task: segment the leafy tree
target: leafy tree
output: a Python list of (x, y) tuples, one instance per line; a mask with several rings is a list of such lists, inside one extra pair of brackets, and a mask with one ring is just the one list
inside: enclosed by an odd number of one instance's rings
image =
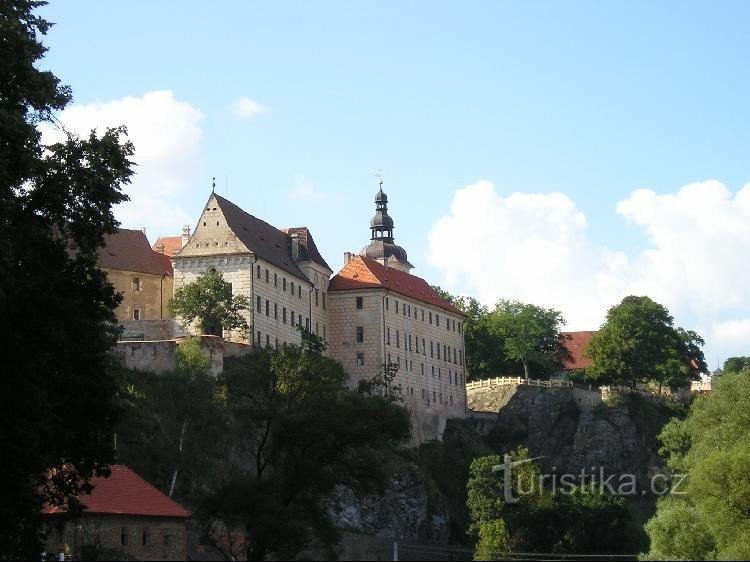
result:
[[(132, 145), (120, 141), (125, 129), (111, 129), (82, 139), (65, 132), (65, 141), (43, 147), (37, 124), (54, 122), (53, 112), (63, 109), (71, 100), (71, 91), (50, 72), (35, 68), (46, 51), (40, 40), (52, 25), (33, 12), (45, 3), (29, 0), (6, 0), (0, 4), (0, 231), (0, 339), (5, 347), (4, 390), (0, 395), (0, 448), (3, 460), (0, 470), (0, 558), (37, 558), (39, 551), (40, 509), (44, 500), (76, 509), (76, 492), (85, 491), (91, 474), (105, 474), (112, 457), (112, 431), (118, 415), (115, 400), (118, 387), (108, 353), (116, 338), (114, 310), (121, 300), (97, 266), (97, 248), (103, 244), (103, 236), (117, 229), (111, 206), (128, 199), (121, 191), (131, 176)], [(67, 467), (48, 473), (48, 469)]]
[(724, 363), (723, 370), (726, 373), (737, 373), (749, 368), (750, 368), (750, 357), (744, 356), (740, 356), (738, 357), (731, 357), (727, 359)]
[(585, 351), (593, 361), (588, 371), (589, 378), (601, 383), (627, 384), (634, 388), (638, 382), (652, 382), (674, 388), (684, 385), (686, 381), (698, 378), (698, 373), (707, 369), (703, 353), (700, 348), (704, 342), (695, 332), (673, 327), (673, 319), (665, 307), (645, 296), (628, 296), (619, 304), (609, 310), (605, 324), (592, 337)]
[(398, 402), (402, 401), (401, 394), (401, 387), (393, 384), (395, 378), (399, 369), (398, 363), (382, 363), (379, 373), (370, 379), (361, 379), (358, 384), (358, 391), (365, 394), (382, 396), (392, 402)]
[(247, 559), (261, 560), (272, 554), (275, 558), (290, 559), (302, 549), (313, 544), (330, 547), (338, 537), (323, 506), (323, 499), (331, 494), (337, 484), (344, 483), (367, 487), (383, 484), (382, 450), (409, 436), (409, 418), (406, 410), (383, 398), (348, 391), (344, 384), (346, 377), (342, 365), (320, 353), (324, 346), (319, 338), (305, 331), (301, 346), (287, 345), (274, 350), (262, 349), (250, 356), (227, 360), (223, 377), (228, 404), (235, 423), (233, 433), (236, 447), (234, 471), (204, 506), (203, 514), (215, 522), (211, 529), (240, 530), (244, 533)]
[(520, 303), (516, 301), (500, 300), (490, 315), (490, 331), (501, 343), (507, 359), (520, 361), (523, 365), (525, 378), (529, 378), (531, 363), (538, 365), (548, 372), (561, 368), (568, 355), (561, 329), (564, 324), (564, 320), (560, 312), (553, 309), (545, 309), (536, 305)]
[(667, 457), (667, 466), (673, 473), (687, 476), (676, 493), (659, 500), (655, 516), (645, 526), (651, 540), (650, 559), (748, 559), (750, 555), (750, 419), (747, 414), (750, 409), (750, 368), (739, 373), (726, 375), (715, 382), (712, 394), (696, 398), (684, 420), (673, 419), (659, 435), (664, 446), (660, 452)]
[(194, 281), (178, 288), (169, 306), (173, 314), (181, 316), (187, 323), (197, 322), (202, 333), (221, 335), (222, 330), (236, 330), (245, 337), (249, 329), (248, 324), (242, 312), (250, 309), (250, 303), (245, 295), (232, 295), (230, 284), (224, 281), (222, 274), (212, 269), (206, 273), (201, 275)]
[(522, 462), (513, 466), (511, 484), (513, 497), (518, 499), (518, 503), (505, 503), (504, 472), (494, 473), (491, 468), (505, 462), (500, 456), (479, 457), (473, 461), (467, 486), (471, 523), (470, 532), (477, 537), (475, 560), (495, 560), (514, 552), (590, 554), (618, 553), (627, 552), (631, 542), (632, 522), (623, 498), (566, 485), (564, 492), (553, 493), (549, 485), (544, 486), (538, 467), (531, 461), (526, 448), (519, 448), (511, 454), (512, 462)]

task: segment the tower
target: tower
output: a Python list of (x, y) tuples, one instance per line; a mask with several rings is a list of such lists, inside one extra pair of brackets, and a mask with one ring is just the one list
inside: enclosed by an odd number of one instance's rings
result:
[(408, 260), (407, 253), (402, 247), (395, 244), (393, 235), (394, 221), (388, 214), (388, 196), (382, 191), (382, 179), (379, 183), (379, 190), (375, 197), (375, 203), (376, 209), (375, 214), (370, 222), (371, 242), (360, 251), (359, 255), (379, 262), (388, 267), (392, 267), (408, 273), (413, 267)]

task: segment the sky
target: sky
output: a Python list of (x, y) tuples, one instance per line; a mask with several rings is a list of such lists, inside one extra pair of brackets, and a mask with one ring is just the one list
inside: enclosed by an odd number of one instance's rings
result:
[[(184, 223), (193, 227), (216, 177), (216, 192), (277, 227), (308, 226), (334, 272), (341, 268), (345, 251), (359, 251), (367, 242), (380, 169), (398, 244), (406, 249), (415, 274), (456, 294), (473, 296), (489, 306), (505, 297), (561, 310), (570, 330), (596, 330), (610, 309), (628, 294), (648, 295), (668, 308), (678, 325), (701, 333), (711, 369), (732, 355), (750, 355), (750, 82), (749, 3), (740, 1), (580, 2), (514, 1), (235, 2), (54, 0), (39, 13), (56, 24), (43, 41), (50, 48), (40, 67), (51, 70), (73, 89), (74, 102), (57, 117), (72, 132), (125, 124), (135, 147), (136, 175), (127, 190), (132, 200), (115, 209), (123, 228), (146, 227), (149, 238), (179, 234)], [(44, 139), (52, 140), (57, 132), (46, 129)]]

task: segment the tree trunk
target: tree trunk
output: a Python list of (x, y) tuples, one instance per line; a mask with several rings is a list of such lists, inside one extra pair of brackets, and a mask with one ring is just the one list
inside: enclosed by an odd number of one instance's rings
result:
[(189, 418), (186, 417), (183, 422), (181, 430), (180, 435), (178, 450), (178, 458), (177, 465), (174, 470), (170, 486), (169, 497), (172, 497), (176, 483), (177, 478), (183, 449), (184, 440), (187, 429), (189, 422)]
[(528, 361), (525, 359), (523, 359), (522, 362), (524, 369), (525, 379), (528, 380), (529, 378), (528, 365)]

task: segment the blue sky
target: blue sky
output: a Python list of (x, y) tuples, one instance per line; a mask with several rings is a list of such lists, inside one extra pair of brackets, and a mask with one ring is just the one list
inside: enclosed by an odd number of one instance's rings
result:
[[(499, 297), (519, 298), (561, 309), (574, 329), (595, 329), (609, 307), (626, 293), (648, 289), (672, 311), (678, 323), (704, 333), (710, 363), (729, 354), (750, 355), (750, 290), (730, 288), (747, 282), (729, 277), (712, 290), (714, 276), (745, 274), (750, 233), (741, 227), (748, 210), (738, 193), (748, 181), (750, 54), (747, 38), (748, 2), (253, 2), (116, 2), (58, 0), (40, 12), (56, 24), (44, 42), (51, 48), (43, 64), (72, 86), (78, 113), (70, 113), (70, 127), (90, 126), (99, 117), (137, 123), (144, 161), (133, 187), (134, 208), (122, 215), (124, 227), (147, 227), (150, 238), (178, 233), (184, 220), (193, 224), (216, 175), (218, 192), (277, 227), (309, 225), (328, 262), (337, 271), (344, 251), (357, 250), (367, 243), (378, 169), (382, 169), (399, 243), (406, 248), (419, 276), (490, 303)], [(706, 208), (705, 222), (740, 224), (705, 243), (698, 209)], [(565, 272), (536, 266), (551, 256), (567, 256)], [(685, 284), (680, 272), (693, 267), (712, 271)], [(260, 112), (234, 110), (239, 99), (253, 100)], [(150, 92), (170, 92), (156, 101), (144, 97)], [(471, 218), (482, 210), (492, 209), (481, 222)], [(640, 189), (652, 190), (654, 197), (632, 195)]]

